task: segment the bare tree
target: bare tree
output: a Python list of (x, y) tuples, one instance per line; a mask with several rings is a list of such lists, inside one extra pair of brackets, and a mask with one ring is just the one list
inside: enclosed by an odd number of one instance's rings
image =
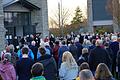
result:
[(50, 23), (55, 24), (53, 25), (57, 27), (55, 28), (60, 28), (59, 23), (60, 25), (59, 21), (59, 17), (60, 19), (61, 18), (62, 23), (63, 21), (63, 26), (64, 26), (68, 23), (68, 19), (69, 19), (71, 15), (69, 9), (63, 9), (61, 17), (60, 17), (59, 16), (59, 10), (54, 10), (56, 11), (52, 13), (54, 14), (49, 17), (50, 25), (52, 24)]

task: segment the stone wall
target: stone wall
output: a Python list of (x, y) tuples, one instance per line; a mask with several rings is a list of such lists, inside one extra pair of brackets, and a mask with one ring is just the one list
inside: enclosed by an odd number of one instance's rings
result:
[(92, 0), (87, 0), (87, 8), (88, 20), (88, 32), (92, 33), (93, 31), (93, 15), (92, 4)]
[(4, 48), (5, 50), (5, 30), (3, 22), (4, 18), (3, 11), (3, 6), (2, 8), (3, 4), (2, 6), (2, 0), (0, 0), (0, 53)]
[(31, 16), (32, 24), (35, 25), (36, 25), (36, 31), (37, 33), (41, 33), (42, 31), (42, 36), (44, 37), (49, 35), (48, 26), (48, 11), (47, 0), (27, 0), (40, 8), (40, 10), (35, 10), (31, 12)]

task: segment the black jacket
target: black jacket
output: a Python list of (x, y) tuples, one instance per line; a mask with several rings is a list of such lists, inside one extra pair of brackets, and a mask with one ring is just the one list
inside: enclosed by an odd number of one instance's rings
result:
[(99, 63), (104, 63), (108, 66), (111, 65), (111, 61), (110, 56), (109, 56), (107, 51), (103, 48), (102, 48), (99, 46), (98, 46), (92, 50), (91, 51), (90, 53), (88, 63), (89, 61), (90, 69), (93, 71), (95, 71)]
[(81, 55), (81, 56), (77, 61), (78, 66), (80, 66), (83, 62), (87, 62), (88, 64), (88, 59), (89, 53), (85, 53)]
[(33, 60), (32, 60), (28, 58), (22, 58), (21, 60), (17, 61), (16, 66), (16, 72), (18, 76), (18, 80), (30, 80), (31, 76), (32, 78), (31, 72), (31, 68), (34, 63)]
[(55, 60), (51, 55), (46, 54), (46, 55), (40, 57), (38, 61), (43, 64), (44, 68), (44, 75), (46, 79), (47, 80), (56, 80), (57, 70), (57, 68)]
[(37, 58), (37, 54), (38, 50), (37, 46), (30, 45), (29, 47), (32, 51), (34, 55), (34, 59), (36, 62)]
[(69, 50), (72, 54), (76, 61), (78, 60), (78, 53), (79, 55), (78, 51), (77, 46), (73, 44), (74, 45), (70, 45)]

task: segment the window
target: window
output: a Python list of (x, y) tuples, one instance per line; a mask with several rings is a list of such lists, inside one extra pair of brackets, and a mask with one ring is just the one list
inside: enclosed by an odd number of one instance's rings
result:
[(5, 12), (4, 15), (4, 22), (6, 26), (17, 26), (26, 25), (30, 25), (30, 13), (26, 12)]

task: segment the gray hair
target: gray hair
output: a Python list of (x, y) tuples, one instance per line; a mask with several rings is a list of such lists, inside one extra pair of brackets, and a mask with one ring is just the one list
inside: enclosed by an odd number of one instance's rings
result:
[(99, 39), (96, 41), (96, 46), (101, 46), (103, 43), (103, 41)]
[(14, 50), (14, 45), (10, 44), (9, 47), (10, 48), (10, 52), (13, 52)]
[(79, 74), (80, 80), (95, 80), (91, 71), (87, 69), (82, 70)]
[(88, 53), (88, 49), (87, 48), (83, 48), (82, 50), (82, 54), (87, 53)]
[(5, 59), (10, 62), (11, 62), (11, 54), (9, 53), (5, 53), (4, 58)]

